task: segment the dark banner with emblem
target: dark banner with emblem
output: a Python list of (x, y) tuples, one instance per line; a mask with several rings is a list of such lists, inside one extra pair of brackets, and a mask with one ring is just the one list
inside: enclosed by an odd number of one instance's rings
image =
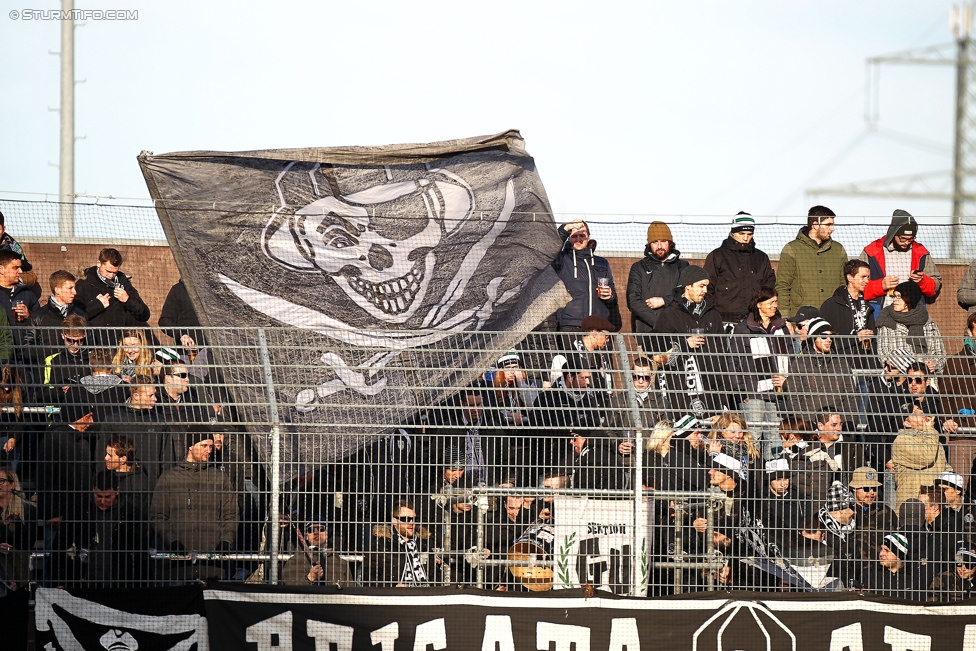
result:
[(573, 589), (542, 594), (504, 594), (450, 589), (323, 592), (315, 589), (293, 590), (222, 585), (217, 589), (202, 589), (205, 619), (197, 614), (201, 588), (116, 595), (40, 589), (37, 594), (38, 649), (179, 649), (203, 651), (210, 649), (377, 651), (464, 649), (596, 651), (717, 651), (722, 648), (756, 651), (933, 651), (945, 649), (976, 650), (976, 603), (972, 600), (951, 605), (928, 606), (851, 594), (770, 596), (756, 593), (703, 593), (667, 599), (635, 599)]
[[(471, 380), (520, 339), (510, 331), (529, 331), (569, 299), (549, 265), (561, 246), (542, 182), (517, 130), (493, 136), (427, 144), (224, 153), (207, 151), (140, 155), (139, 162), (190, 297), (205, 326), (293, 326), (304, 330), (277, 330), (269, 336), (271, 373), (289, 440), (281, 461), (296, 473), (309, 461), (324, 463), (346, 455), (374, 435), (386, 433)], [(216, 359), (223, 362), (249, 422), (269, 422), (263, 360), (257, 359), (258, 339), (215, 331)], [(267, 440), (262, 435), (254, 440), (266, 452)], [(220, 346), (236, 354), (221, 356)], [(255, 353), (242, 360), (242, 350)]]

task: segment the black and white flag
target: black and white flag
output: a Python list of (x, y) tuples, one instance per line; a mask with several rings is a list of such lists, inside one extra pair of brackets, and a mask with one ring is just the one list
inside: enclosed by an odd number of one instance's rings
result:
[[(561, 246), (541, 180), (517, 130), (493, 136), (427, 144), (228, 153), (194, 152), (139, 156), (139, 162), (191, 298), (204, 326), (295, 326), (304, 330), (268, 330), (276, 397), (290, 434), (282, 460), (312, 463), (332, 461), (403, 423), (421, 407), (433, 405), (473, 378), (521, 338), (512, 331), (529, 331), (569, 299), (549, 265)], [(238, 400), (249, 422), (268, 422), (263, 374), (254, 333), (214, 332), (218, 361), (229, 367), (226, 380), (238, 388)]]

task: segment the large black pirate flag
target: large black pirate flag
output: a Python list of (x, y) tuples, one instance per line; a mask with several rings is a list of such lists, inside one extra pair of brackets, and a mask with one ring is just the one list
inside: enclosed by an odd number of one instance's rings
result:
[[(276, 399), (288, 434), (282, 460), (314, 464), (334, 460), (408, 420), (419, 408), (435, 404), (483, 371), (490, 362), (569, 299), (549, 265), (561, 247), (543, 186), (517, 130), (492, 136), (430, 144), (224, 153), (199, 151), (159, 155), (141, 153), (139, 162), (192, 301), (205, 326), (273, 328), (265, 332)], [(212, 332), (213, 351), (249, 423), (271, 423), (258, 333), (254, 329)]]

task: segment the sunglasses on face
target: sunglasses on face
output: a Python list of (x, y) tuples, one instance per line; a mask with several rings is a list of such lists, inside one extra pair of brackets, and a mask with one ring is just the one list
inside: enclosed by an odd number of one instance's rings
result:
[(306, 533), (311, 534), (318, 533), (322, 533), (326, 531), (325, 527), (321, 525), (312, 525), (306, 528)]
[(639, 381), (650, 382), (652, 377), (649, 375), (633, 374), (633, 381), (635, 382)]
[(169, 375), (176, 378), (184, 379), (188, 378), (188, 372), (182, 372), (180, 373), (170, 373)]
[(923, 384), (926, 380), (927, 379), (923, 377), (919, 377), (915, 376), (917, 377), (909, 377), (907, 381), (911, 384)]
[(863, 492), (870, 493), (877, 493), (878, 489), (875, 487), (866, 487), (866, 488), (859, 489), (863, 491)]
[(79, 344), (84, 343), (85, 339), (85, 337), (78, 338), (74, 338), (65, 336), (66, 337), (63, 337), (66, 342), (70, 344)]
[(412, 523), (416, 520), (415, 516), (393, 516), (398, 521), (404, 523)]

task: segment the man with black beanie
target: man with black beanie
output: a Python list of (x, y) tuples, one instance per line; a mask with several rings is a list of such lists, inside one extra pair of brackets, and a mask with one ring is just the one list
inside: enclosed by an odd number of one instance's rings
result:
[(748, 213), (740, 211), (733, 219), (730, 234), (719, 247), (707, 255), (704, 266), (713, 282), (712, 288), (716, 306), (725, 322), (734, 324), (743, 320), (748, 314), (750, 300), (758, 288), (765, 285), (775, 287), (776, 277), (767, 254), (757, 248), (754, 241), (755, 219)]
[[(238, 527), (239, 513), (238, 500), (226, 475), (209, 463), (213, 448), (213, 435), (210, 426), (194, 425), (189, 428), (185, 461), (164, 473), (157, 482), (150, 509), (150, 520), (164, 548), (176, 553), (184, 554), (189, 551), (226, 553), (231, 551)], [(203, 579), (223, 576), (223, 570), (215, 566), (199, 564), (178, 566), (173, 574), (174, 578)]]
[[(653, 340), (656, 352), (673, 351), (664, 374), (676, 396), (680, 394), (688, 404), (680, 405), (700, 419), (707, 410), (717, 410), (727, 402), (725, 398), (727, 369), (722, 316), (706, 299), (710, 284), (709, 274), (701, 267), (690, 265), (681, 272), (677, 286), (674, 290), (674, 301), (663, 308), (656, 324)], [(685, 377), (667, 377), (676, 373)]]

